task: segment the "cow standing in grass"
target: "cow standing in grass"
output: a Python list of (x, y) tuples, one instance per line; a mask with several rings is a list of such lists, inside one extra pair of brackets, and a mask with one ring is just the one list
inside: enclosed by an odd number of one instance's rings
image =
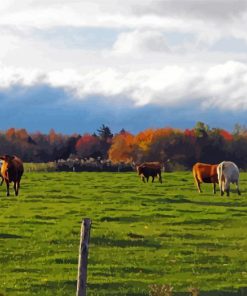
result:
[(216, 184), (218, 183), (218, 179), (217, 170), (218, 164), (210, 164), (200, 163), (196, 163), (193, 167), (193, 174), (198, 190), (200, 193), (202, 192), (200, 184), (203, 183), (213, 183), (213, 192), (215, 195), (216, 191)]
[(18, 196), (18, 192), (19, 192), (21, 178), (23, 174), (24, 170), (22, 161), (16, 156), (5, 155), (0, 157), (0, 159), (4, 161), (3, 162), (1, 168), (1, 174), (6, 184), (7, 190), (7, 196), (9, 196), (9, 185), (12, 181), (14, 183), (14, 187), (15, 195)]
[(157, 177), (158, 177), (160, 183), (162, 183), (161, 168), (162, 168), (160, 163), (158, 162), (145, 162), (138, 166), (137, 167), (137, 171), (139, 176), (141, 176), (141, 180), (145, 183), (145, 178), (147, 183), (150, 177), (152, 177), (152, 182), (154, 182), (154, 178)]
[(227, 194), (228, 197), (230, 193), (230, 183), (234, 183), (235, 184), (237, 189), (238, 195), (241, 195), (239, 188), (239, 170), (236, 164), (232, 162), (228, 161), (224, 161), (219, 164), (217, 169), (219, 184), (221, 195), (224, 195), (224, 192), (228, 193)]
[(1, 187), (4, 181), (4, 179), (1, 174), (1, 168), (3, 163), (4, 162), (0, 161), (0, 178), (1, 180), (0, 185)]

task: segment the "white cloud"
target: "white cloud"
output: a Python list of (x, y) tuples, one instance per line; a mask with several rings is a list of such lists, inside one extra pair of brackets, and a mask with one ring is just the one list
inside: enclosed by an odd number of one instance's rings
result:
[(113, 46), (113, 51), (116, 53), (124, 54), (129, 53), (134, 53), (139, 54), (142, 52), (151, 52), (149, 51), (158, 52), (169, 52), (169, 49), (165, 38), (164, 35), (159, 32), (155, 31), (131, 31), (133, 32), (124, 33), (120, 34), (118, 38)]
[[(0, 3), (0, 88), (8, 88), (17, 84), (29, 87), (38, 84), (47, 84), (53, 87), (60, 87), (73, 92), (79, 100), (93, 95), (97, 95), (116, 100), (123, 97), (129, 99), (136, 105), (154, 104), (164, 106), (186, 105), (189, 101), (198, 104), (203, 108), (236, 109), (247, 109), (246, 96), (247, 64), (246, 55), (235, 52), (224, 53), (224, 49), (217, 53), (209, 50), (218, 40), (238, 38), (242, 42), (247, 42), (247, 2), (242, 0), (190, 0), (186, 1), (174, 0), (159, 1), (145, 0), (97, 0), (93, 1), (65, 0), (25, 0), (21, 1), (9, 0)], [(78, 28), (89, 28), (95, 28), (93, 40), (100, 36), (102, 28), (109, 28), (109, 34), (114, 31), (115, 40), (109, 37), (110, 43), (103, 50), (96, 47), (69, 47), (66, 38), (73, 38), (68, 34), (60, 34), (58, 43), (51, 39), (50, 30), (62, 32), (64, 28), (76, 29), (74, 36), (81, 38)], [(169, 40), (169, 36), (177, 36), (176, 46)]]
[(211, 20), (215, 22), (223, 22), (231, 20), (234, 18), (239, 18), (246, 12), (247, 8), (247, 4), (245, 0), (188, 0), (184, 1), (178, 0), (166, 0), (164, 1), (160, 0), (154, 1), (150, 0), (146, 0), (140, 4), (136, 3), (134, 7), (135, 14), (143, 15), (150, 14), (150, 13), (163, 16), (163, 17), (169, 15), (175, 17), (181, 17), (202, 19), (206, 19)]
[(3, 88), (8, 88), (16, 84), (26, 86), (30, 86), (38, 84), (47, 84), (53, 87), (63, 88), (74, 93), (75, 99), (82, 100), (86, 99), (90, 96), (95, 95), (103, 96), (111, 100), (116, 100), (124, 97), (130, 99), (135, 106), (149, 104), (153, 104), (167, 107), (170, 106), (182, 106), (192, 102), (199, 105), (203, 108), (217, 108), (223, 110), (247, 110), (247, 65), (238, 62), (230, 61), (224, 64), (212, 66), (207, 68), (191, 66), (187, 67), (175, 66), (166, 66), (160, 69), (148, 69), (136, 71), (123, 71), (110, 68), (106, 69), (100, 69), (85, 73), (69, 69), (62, 71), (52, 71), (46, 74), (39, 71), (30, 72), (23, 69), (18, 69), (2, 68), (1, 73), (0, 86)]
[(9, 4), (3, 4), (0, 7), (0, 25), (5, 26), (46, 28), (70, 26), (81, 27), (99, 27), (137, 29), (160, 29), (169, 31), (174, 30), (181, 32), (191, 32), (199, 35), (206, 40), (212, 31), (214, 36), (232, 34), (234, 37), (241, 36), (247, 40), (247, 34), (245, 29), (247, 20), (247, 4), (245, 0), (190, 0), (186, 1), (176, 0), (157, 1), (147, 0), (143, 1), (133, 0), (124, 1), (116, 0), (75, 1), (67, 0), (60, 1), (54, 0), (25, 0), (18, 2), (12, 0), (8, 0)]
[[(133, 0), (97, 0), (93, 1), (65, 0), (60, 1), (56, 0), (25, 0), (17, 2), (13, 0), (8, 0), (7, 3), (0, 4), (0, 33), (4, 30), (8, 29), (8, 34), (17, 36), (24, 43), (27, 37), (23, 32), (28, 32), (30, 38), (40, 46), (40, 42), (45, 42), (45, 40), (39, 40), (35, 30), (36, 28), (45, 32), (52, 29), (75, 28), (87, 28), (92, 27), (99, 30), (99, 36), (101, 33), (99, 28), (108, 28), (112, 30), (117, 29), (122, 31), (115, 41), (114, 48), (114, 52), (125, 53), (132, 53), (135, 51), (137, 56), (140, 51), (167, 51), (168, 48), (172, 50), (168, 41), (164, 37), (164, 33), (175, 34), (173, 33), (188, 34), (193, 34), (194, 39), (189, 42), (181, 38), (180, 42), (181, 52), (186, 48), (191, 51), (199, 51), (206, 50), (218, 40), (222, 38), (237, 38), (247, 42), (247, 31), (245, 30), (247, 23), (247, 2), (244, 0), (237, 0), (233, 1), (229, 0), (190, 0), (186, 1), (176, 0), (157, 1), (147, 0), (143, 1)], [(70, 36), (64, 36), (64, 45), (66, 48), (66, 39)], [(49, 46), (49, 39), (46, 46)]]

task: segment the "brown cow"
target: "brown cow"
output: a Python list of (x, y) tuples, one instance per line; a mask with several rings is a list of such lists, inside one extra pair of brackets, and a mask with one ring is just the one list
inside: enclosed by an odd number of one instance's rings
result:
[(1, 168), (3, 163), (4, 162), (0, 161), (0, 176), (1, 180), (0, 185), (1, 187), (4, 181), (4, 179), (1, 174)]
[(148, 183), (149, 177), (152, 177), (152, 182), (154, 182), (154, 178), (157, 177), (158, 177), (160, 183), (162, 183), (161, 168), (161, 164), (158, 162), (145, 162), (138, 166), (137, 165), (137, 169), (138, 175), (140, 175), (143, 182), (145, 183), (145, 178)]
[(213, 192), (215, 195), (216, 191), (216, 183), (218, 183), (218, 179), (217, 170), (218, 164), (214, 164), (196, 163), (193, 167), (193, 174), (198, 190), (201, 194), (202, 191), (201, 190), (200, 184), (203, 183), (213, 183)]
[(21, 178), (24, 171), (23, 164), (21, 160), (16, 156), (5, 155), (0, 157), (0, 159), (4, 161), (3, 162), (1, 168), (1, 174), (6, 184), (7, 188), (7, 196), (9, 196), (9, 183), (13, 182), (14, 183), (14, 187), (15, 195), (18, 196), (18, 192), (19, 192)]

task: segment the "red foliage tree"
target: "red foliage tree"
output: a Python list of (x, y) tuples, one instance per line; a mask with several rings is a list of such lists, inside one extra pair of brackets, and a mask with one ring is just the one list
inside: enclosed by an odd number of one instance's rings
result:
[(227, 131), (222, 129), (223, 130), (219, 130), (221, 131), (219, 132), (222, 137), (227, 141), (232, 141), (233, 139), (233, 135)]
[(192, 129), (187, 129), (184, 131), (185, 141), (188, 140), (190, 143), (195, 144), (196, 140), (196, 134), (194, 129), (190, 130)]
[(77, 154), (81, 157), (87, 157), (94, 156), (100, 149), (100, 141), (98, 137), (90, 134), (86, 133), (76, 142), (76, 150)]

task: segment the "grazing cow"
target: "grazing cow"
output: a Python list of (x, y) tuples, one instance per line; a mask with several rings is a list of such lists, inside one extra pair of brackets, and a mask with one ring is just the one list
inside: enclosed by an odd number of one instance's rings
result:
[(5, 155), (0, 157), (0, 159), (4, 161), (3, 162), (1, 168), (1, 174), (6, 184), (7, 190), (7, 196), (9, 196), (9, 185), (12, 181), (14, 183), (14, 187), (15, 195), (17, 196), (19, 191), (21, 178), (24, 171), (23, 164), (21, 160), (16, 156)]
[(1, 174), (1, 168), (3, 163), (4, 162), (0, 161), (0, 176), (1, 180), (0, 185), (1, 187), (4, 181), (4, 179)]
[(219, 164), (217, 169), (219, 184), (221, 195), (221, 196), (225, 194), (223, 193), (226, 192), (227, 194), (228, 197), (230, 193), (230, 183), (235, 183), (237, 189), (238, 195), (241, 195), (239, 188), (239, 170), (236, 164), (232, 162), (228, 161), (224, 161)]
[(143, 182), (145, 183), (145, 178), (148, 183), (149, 177), (152, 177), (152, 182), (154, 182), (154, 178), (157, 177), (158, 177), (160, 183), (162, 183), (161, 168), (161, 164), (158, 162), (145, 162), (138, 166), (137, 165), (137, 169), (138, 175), (140, 175)]
[(193, 167), (193, 174), (198, 190), (200, 193), (202, 192), (200, 184), (203, 183), (213, 183), (213, 192), (215, 195), (216, 191), (216, 183), (218, 183), (217, 166), (219, 165), (215, 164), (196, 163)]

